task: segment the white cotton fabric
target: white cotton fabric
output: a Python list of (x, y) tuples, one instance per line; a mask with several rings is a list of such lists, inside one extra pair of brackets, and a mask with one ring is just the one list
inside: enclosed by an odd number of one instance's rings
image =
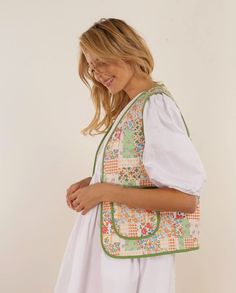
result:
[(206, 173), (199, 156), (191, 140), (188, 136), (179, 108), (171, 98), (164, 94), (157, 94), (150, 97), (150, 102), (145, 105), (143, 114), (144, 122), (145, 146), (143, 156), (143, 161), (147, 172), (152, 182), (159, 187), (164, 187), (164, 186), (177, 189), (190, 194), (200, 196), (204, 183), (206, 180)]
[[(175, 293), (175, 254), (171, 254), (144, 258), (124, 259), (116, 259), (105, 254), (101, 245), (100, 234), (100, 204), (92, 209), (85, 215), (78, 213), (66, 247), (55, 286), (54, 293), (147, 293)], [(169, 97), (164, 94), (156, 94), (151, 96), (145, 105), (143, 114), (145, 141), (145, 145), (143, 161), (145, 167), (153, 183), (160, 187), (163, 186), (169, 186), (194, 195), (200, 195), (203, 184), (206, 179), (206, 174), (199, 157), (191, 141), (187, 136), (178, 109), (175, 104)], [(102, 155), (104, 146), (109, 137), (109, 133), (104, 140), (96, 162), (95, 171), (90, 184), (100, 182), (101, 172)], [(121, 112), (110, 130), (110, 134), (122, 115), (141, 93), (134, 97)]]

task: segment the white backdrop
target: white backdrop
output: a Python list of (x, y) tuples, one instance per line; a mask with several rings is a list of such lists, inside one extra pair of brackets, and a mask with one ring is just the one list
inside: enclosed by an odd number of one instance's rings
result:
[(235, 247), (235, 196), (236, 159), (234, 153), (236, 146), (236, 136), (232, 126), (236, 124), (236, 88), (233, 78), (235, 74), (235, 57), (236, 45), (233, 29), (236, 24), (232, 17), (236, 7), (231, 0), (205, 0), (114, 1), (36, 0), (6, 1), (0, 0), (0, 33), (1, 37), (0, 54), (0, 186), (1, 205), (0, 217), (0, 291), (6, 293), (52, 293), (67, 241), (77, 214), (67, 207), (65, 199), (66, 190), (72, 183), (91, 175), (96, 148), (101, 137), (83, 137), (79, 131), (86, 126), (93, 116), (93, 107), (88, 90), (79, 79), (77, 72), (78, 50), (78, 38), (81, 33), (102, 17), (112, 17), (121, 18), (137, 29), (146, 40), (155, 58), (156, 66), (153, 77), (164, 82), (173, 94), (180, 107), (190, 130), (192, 140), (199, 153), (207, 172), (208, 180), (202, 195), (201, 208), (201, 247), (200, 251), (177, 255), (177, 293), (209, 293), (236, 292), (233, 269), (236, 258)]

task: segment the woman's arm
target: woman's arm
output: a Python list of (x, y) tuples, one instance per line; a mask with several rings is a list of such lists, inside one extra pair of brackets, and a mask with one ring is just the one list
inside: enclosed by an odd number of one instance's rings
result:
[(197, 197), (180, 191), (172, 188), (158, 188), (154, 189), (134, 188), (124, 187), (120, 185), (107, 183), (99, 183), (105, 187), (102, 190), (102, 201), (109, 201), (124, 204), (131, 208), (144, 208), (149, 210), (154, 209), (160, 211), (176, 211), (188, 213), (194, 213), (196, 209), (197, 205)]

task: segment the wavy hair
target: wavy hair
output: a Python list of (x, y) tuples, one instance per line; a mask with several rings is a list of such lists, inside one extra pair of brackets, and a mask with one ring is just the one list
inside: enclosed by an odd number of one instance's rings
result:
[[(113, 95), (109, 91), (103, 84), (98, 82), (89, 71), (89, 67), (85, 57), (83, 51), (91, 52), (106, 62), (110, 62), (122, 59), (127, 61), (131, 66), (136, 74), (141, 77), (150, 78), (154, 67), (154, 59), (144, 39), (137, 33), (135, 29), (130, 26), (123, 20), (112, 18), (102, 18), (97, 22), (96, 22), (86, 31), (80, 36), (79, 41), (80, 48), (78, 69), (80, 78), (83, 82), (90, 90), (93, 103), (95, 107), (95, 114), (92, 120), (86, 128), (82, 129), (81, 133), (84, 135), (94, 135), (103, 133), (107, 131), (121, 111), (129, 102), (130, 100), (129, 96), (123, 90)], [(90, 86), (89, 81), (92, 81), (92, 87)], [(102, 117), (102, 110), (104, 110), (104, 114)]]

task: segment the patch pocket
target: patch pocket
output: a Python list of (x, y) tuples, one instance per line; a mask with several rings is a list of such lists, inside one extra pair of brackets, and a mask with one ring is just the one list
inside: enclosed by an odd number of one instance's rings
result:
[(127, 239), (142, 239), (147, 238), (157, 233), (160, 225), (160, 212), (155, 210), (149, 210), (141, 208), (130, 208), (124, 204), (120, 204), (112, 202), (111, 207), (112, 221), (114, 229), (117, 235), (118, 235), (122, 238)]

